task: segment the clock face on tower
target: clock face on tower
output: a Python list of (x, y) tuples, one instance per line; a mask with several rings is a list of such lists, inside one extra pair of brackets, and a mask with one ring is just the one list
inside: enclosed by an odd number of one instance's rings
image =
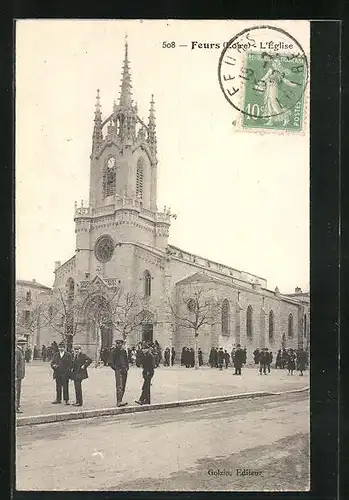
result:
[(107, 165), (109, 169), (113, 169), (111, 168), (115, 167), (115, 163), (116, 163), (115, 157), (110, 157), (108, 160)]

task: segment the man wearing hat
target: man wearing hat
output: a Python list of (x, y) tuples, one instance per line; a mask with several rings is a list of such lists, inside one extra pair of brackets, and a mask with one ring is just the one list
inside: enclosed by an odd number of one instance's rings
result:
[(150, 404), (151, 401), (150, 396), (150, 391), (151, 381), (154, 374), (155, 362), (153, 354), (152, 354), (150, 345), (148, 343), (144, 343), (143, 347), (142, 352), (141, 364), (143, 369), (142, 373), (144, 381), (142, 388), (142, 392), (139, 400), (135, 401), (138, 404), (142, 405), (146, 404)]
[(241, 349), (241, 345), (239, 344), (238, 343), (234, 354), (233, 361), (234, 366), (235, 370), (234, 375), (241, 375), (241, 369), (243, 364), (244, 356), (244, 351)]
[(23, 380), (25, 376), (25, 359), (24, 348), (27, 343), (27, 339), (24, 337), (19, 337), (16, 344), (15, 359), (15, 384), (16, 382), (15, 391), (15, 395), (16, 413), (23, 413), (20, 409), (21, 385)]
[(122, 402), (125, 390), (129, 366), (127, 353), (123, 346), (124, 342), (121, 336), (115, 339), (115, 347), (112, 348), (109, 356), (108, 365), (114, 370), (115, 374), (116, 390), (117, 406), (119, 407), (128, 405), (126, 404), (128, 403)]
[(63, 390), (63, 398), (66, 405), (69, 405), (69, 379), (72, 367), (72, 357), (70, 353), (66, 351), (64, 342), (61, 342), (58, 347), (58, 352), (55, 353), (51, 362), (51, 367), (53, 370), (53, 377), (56, 382), (56, 400), (51, 403), (58, 404), (62, 402), (62, 388)]
[(73, 350), (73, 363), (71, 372), (70, 377), (74, 382), (76, 401), (73, 406), (83, 406), (82, 387), (82, 380), (88, 379), (87, 367), (93, 362), (86, 354), (82, 353), (80, 345), (74, 343)]

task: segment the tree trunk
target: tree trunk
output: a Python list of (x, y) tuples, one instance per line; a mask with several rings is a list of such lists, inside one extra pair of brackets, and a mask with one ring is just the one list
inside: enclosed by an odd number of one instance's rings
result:
[(196, 334), (195, 335), (195, 369), (198, 369), (199, 368), (198, 357), (198, 338)]

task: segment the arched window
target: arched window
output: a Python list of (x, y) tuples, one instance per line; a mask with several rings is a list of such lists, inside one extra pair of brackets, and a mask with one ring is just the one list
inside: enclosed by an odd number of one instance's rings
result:
[(253, 337), (253, 310), (251, 305), (250, 304), (247, 308), (246, 317), (246, 331), (248, 339)]
[(274, 314), (272, 310), (269, 313), (269, 338), (271, 341), (274, 337)]
[(66, 283), (66, 287), (67, 291), (68, 299), (73, 299), (74, 297), (74, 292), (75, 286), (74, 281), (72, 278), (68, 278), (67, 282)]
[(307, 317), (305, 313), (304, 318), (304, 338), (308, 337), (307, 336)]
[(143, 198), (143, 189), (144, 169), (144, 160), (141, 156), (138, 161), (137, 163), (136, 180), (136, 196), (139, 198)]
[(229, 327), (230, 311), (230, 307), (228, 299), (224, 299), (222, 305), (222, 335), (227, 336), (229, 336)]
[(144, 293), (146, 297), (149, 297), (151, 294), (151, 275), (149, 271), (147, 270), (145, 271), (144, 272)]
[(291, 312), (288, 317), (288, 337), (291, 338), (293, 337), (293, 316)]

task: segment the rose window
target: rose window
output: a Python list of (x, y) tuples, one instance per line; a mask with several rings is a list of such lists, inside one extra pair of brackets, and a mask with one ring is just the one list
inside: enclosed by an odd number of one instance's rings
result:
[(103, 236), (97, 240), (95, 247), (95, 255), (97, 259), (101, 262), (105, 262), (109, 261), (112, 257), (114, 250), (114, 243), (111, 237), (109, 236)]

